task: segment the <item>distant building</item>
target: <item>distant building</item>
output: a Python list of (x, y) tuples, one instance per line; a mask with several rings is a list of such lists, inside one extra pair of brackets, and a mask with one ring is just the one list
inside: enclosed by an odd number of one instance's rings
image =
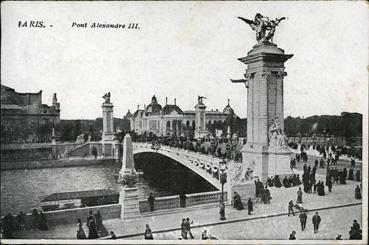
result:
[[(51, 106), (42, 103), (42, 89), (37, 93), (21, 93), (17, 92), (12, 88), (2, 85), (1, 86), (1, 118), (2, 142), (10, 141), (16, 143), (34, 142), (43, 141), (40, 134), (47, 132), (37, 132), (40, 126), (53, 127), (60, 122), (60, 105), (57, 101), (56, 93), (54, 93)], [(51, 131), (47, 133), (51, 135)]]
[[(201, 138), (205, 136), (205, 131), (208, 135), (209, 129), (217, 125), (224, 124), (229, 117), (236, 117), (233, 110), (229, 104), (229, 99), (227, 105), (222, 112), (217, 110), (205, 110), (206, 106), (202, 104), (202, 100), (195, 106), (196, 110), (189, 110), (183, 111), (176, 103), (176, 99), (174, 99), (174, 104), (168, 104), (167, 98), (164, 106), (162, 107), (157, 101), (155, 94), (151, 100), (150, 104), (142, 109), (138, 108), (132, 115), (129, 110), (124, 118), (130, 119), (130, 126), (131, 130), (139, 134), (141, 134), (145, 132), (150, 133), (150, 132), (158, 136), (177, 135), (184, 135), (191, 131), (194, 133), (195, 138)], [(199, 109), (199, 104), (201, 108)]]

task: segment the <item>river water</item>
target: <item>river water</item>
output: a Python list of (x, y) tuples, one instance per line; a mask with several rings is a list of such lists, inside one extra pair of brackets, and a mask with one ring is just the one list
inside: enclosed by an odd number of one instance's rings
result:
[[(8, 212), (15, 214), (21, 211), (29, 213), (33, 208), (41, 209), (41, 204), (39, 197), (59, 192), (79, 191), (103, 189), (110, 189), (119, 191), (121, 186), (115, 183), (114, 176), (114, 171), (120, 168), (120, 164), (104, 164), (96, 165), (75, 167), (20, 170), (11, 170), (1, 171), (1, 216), (5, 216)], [(151, 191), (156, 197), (163, 196), (174, 195), (179, 194), (182, 190), (186, 193), (192, 193), (216, 190), (200, 177), (176, 162), (170, 159), (156, 155), (146, 155), (144, 154), (135, 158), (135, 168), (144, 170), (144, 175), (137, 184), (139, 192), (139, 199), (146, 199)]]

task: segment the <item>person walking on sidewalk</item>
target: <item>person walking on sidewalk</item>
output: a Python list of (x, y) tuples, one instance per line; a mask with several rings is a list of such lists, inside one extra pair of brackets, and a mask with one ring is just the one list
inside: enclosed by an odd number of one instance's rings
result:
[(293, 200), (291, 200), (288, 205), (288, 215), (289, 217), (291, 212), (293, 216), (295, 215), (294, 212), (294, 207)]
[(297, 199), (296, 203), (297, 203), (301, 204), (302, 202), (302, 198), (303, 192), (301, 191), (301, 187), (299, 187), (299, 190), (297, 192)]
[(192, 233), (191, 232), (191, 224), (194, 222), (189, 220), (191, 219), (187, 218), (185, 222), (185, 228), (186, 238), (188, 233), (189, 234), (191, 239), (194, 239), (194, 237)]
[(187, 239), (187, 235), (185, 226), (186, 220), (185, 218), (182, 219), (181, 228), (181, 235), (182, 239)]
[(248, 214), (251, 215), (251, 213), (253, 210), (253, 204), (251, 198), (249, 198), (247, 203), (248, 207)]
[(300, 222), (301, 223), (301, 227), (302, 231), (304, 231), (306, 226), (307, 216), (305, 212), (306, 211), (302, 211), (299, 216)]
[(319, 228), (319, 225), (321, 221), (321, 218), (318, 214), (318, 212), (316, 212), (312, 219), (312, 222), (314, 226), (314, 233), (317, 233)]

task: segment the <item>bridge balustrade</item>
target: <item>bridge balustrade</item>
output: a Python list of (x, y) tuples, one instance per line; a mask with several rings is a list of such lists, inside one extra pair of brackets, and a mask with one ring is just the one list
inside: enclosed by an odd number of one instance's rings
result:
[[(199, 205), (203, 204), (218, 203), (221, 198), (221, 191), (213, 191), (211, 192), (207, 192), (190, 194), (186, 194), (186, 207)], [(177, 208), (180, 208), (180, 199), (178, 195), (174, 196), (161, 197), (155, 198), (154, 205), (154, 211), (159, 210), (165, 210)], [(150, 208), (149, 204), (147, 200), (139, 200), (139, 209), (141, 213), (150, 212)], [(227, 192), (224, 192), (223, 195), (225, 201), (227, 201)]]
[[(220, 201), (221, 197), (221, 192), (219, 191), (211, 191), (213, 192), (209, 192), (190, 194), (186, 194), (186, 206), (193, 206), (202, 204), (215, 203)], [(223, 193), (224, 201), (227, 201), (227, 192), (225, 192)]]
[[(166, 197), (161, 197), (155, 198), (154, 206), (154, 210), (165, 210), (169, 209), (178, 208), (180, 207), (180, 201), (179, 196), (168, 196)], [(150, 207), (148, 201), (146, 200), (140, 200), (139, 203), (139, 209), (141, 213), (150, 211)]]

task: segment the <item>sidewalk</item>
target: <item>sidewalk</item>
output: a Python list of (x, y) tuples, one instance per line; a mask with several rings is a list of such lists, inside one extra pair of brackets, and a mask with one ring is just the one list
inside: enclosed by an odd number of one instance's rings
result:
[[(254, 211), (252, 215), (248, 215), (247, 209), (239, 211), (229, 206), (226, 207), (226, 221), (219, 221), (219, 207), (213, 207), (193, 210), (190, 208), (184, 208), (182, 212), (172, 213), (127, 220), (113, 219), (104, 221), (104, 225), (108, 231), (114, 231), (117, 237), (128, 239), (143, 239), (142, 233), (145, 231), (145, 224), (149, 224), (154, 234), (166, 232), (171, 232), (176, 236), (180, 237), (180, 225), (182, 218), (189, 218), (194, 221), (193, 228), (199, 227), (219, 225), (249, 219), (253, 219), (270, 216), (286, 215), (288, 202), (291, 200), (296, 201), (296, 193), (299, 187), (283, 188), (277, 188), (273, 187), (269, 189), (272, 197), (271, 204), (264, 204), (258, 203), (254, 204)], [(358, 182), (348, 180), (346, 185), (333, 185), (332, 193), (326, 192), (326, 196), (321, 197), (316, 194), (303, 194), (303, 207), (309, 210), (327, 208), (344, 205), (360, 204), (361, 200), (354, 199), (354, 190)], [(40, 230), (19, 232), (15, 234), (17, 238), (50, 239), (75, 239), (76, 236), (77, 224), (71, 224), (69, 225), (61, 225), (57, 227), (52, 227), (47, 231), (38, 231)], [(233, 230), (218, 233), (217, 237), (230, 237)], [(84, 229), (87, 235), (88, 229), (84, 222)], [(356, 214), (354, 216), (361, 217), (361, 212)], [(85, 217), (82, 217), (82, 221), (85, 222)], [(357, 220), (361, 223), (361, 219)], [(322, 178), (325, 176), (318, 176)], [(359, 209), (361, 211), (361, 204)]]

